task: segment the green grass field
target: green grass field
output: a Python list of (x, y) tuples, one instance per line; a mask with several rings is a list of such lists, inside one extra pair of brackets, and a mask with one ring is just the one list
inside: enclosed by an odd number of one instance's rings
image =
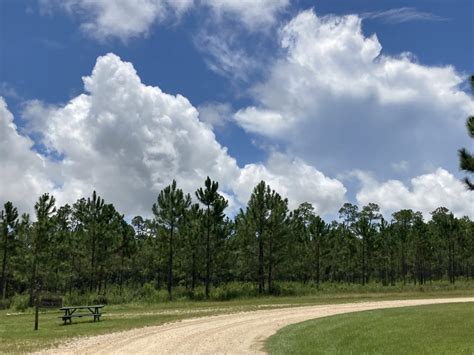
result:
[(474, 354), (474, 304), (470, 303), (460, 304), (430, 305), (392, 309), (369, 311), (347, 314), (312, 320), (286, 327), (279, 331), (267, 341), (266, 347), (270, 354), (424, 354)]
[(227, 301), (179, 301), (156, 303), (143, 303), (116, 305), (109, 305), (104, 308), (105, 313), (101, 322), (94, 323), (88, 318), (74, 319), (72, 325), (62, 325), (62, 321), (58, 318), (63, 313), (55, 310), (41, 313), (39, 331), (33, 331), (34, 319), (33, 309), (28, 309), (23, 312), (12, 310), (0, 310), (0, 352), (13, 353), (30, 351), (53, 346), (77, 336), (95, 335), (151, 325), (157, 325), (186, 318), (243, 311), (302, 305), (339, 303), (376, 300), (453, 297), (472, 296), (474, 292), (470, 290), (458, 290), (423, 292), (386, 292), (360, 293), (354, 292), (322, 293), (317, 295), (294, 297), (266, 297), (242, 299)]

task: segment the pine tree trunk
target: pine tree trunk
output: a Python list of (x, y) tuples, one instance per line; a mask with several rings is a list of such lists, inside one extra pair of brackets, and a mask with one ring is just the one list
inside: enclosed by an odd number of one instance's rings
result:
[(192, 278), (191, 287), (192, 291), (194, 291), (196, 282), (196, 257), (195, 252), (193, 249), (192, 258)]
[(38, 330), (39, 324), (39, 308), (40, 298), (39, 289), (39, 285), (36, 285), (34, 295), (35, 293), (35, 318), (34, 329), (35, 331)]
[(402, 262), (401, 269), (402, 267), (402, 272), (403, 282), (405, 286), (406, 284), (406, 264), (405, 251), (404, 246), (402, 241)]
[(316, 276), (317, 282), (317, 287), (319, 290), (320, 282), (320, 242), (318, 238), (316, 245), (316, 255), (317, 259), (316, 268), (317, 278)]
[(119, 294), (122, 295), (123, 285), (123, 278), (124, 260), (124, 250), (122, 246), (121, 263), (120, 273), (119, 278), (120, 276), (119, 283)]
[(37, 252), (38, 254), (37, 245), (37, 241), (35, 241), (34, 251), (34, 255), (32, 269), (32, 275), (30, 283), (29, 305), (32, 306), (34, 305), (35, 298), (35, 285), (37, 281), (36, 279), (37, 269)]
[(210, 207), (208, 204), (207, 209), (207, 226), (206, 247), (206, 268), (205, 289), (205, 298), (209, 300), (210, 288), (210, 262), (211, 264), (210, 255), (210, 230), (211, 226), (210, 219)]
[(393, 249), (391, 249), (390, 252), (390, 285), (394, 286), (395, 284), (394, 265), (393, 261), (394, 257), (393, 253)]
[(269, 241), (269, 260), (268, 279), (268, 290), (270, 294), (273, 292), (273, 282), (272, 284), (273, 276), (273, 235), (271, 235)]
[(362, 240), (362, 285), (365, 285), (365, 237), (363, 237)]
[(353, 253), (351, 248), (349, 251), (349, 264), (348, 271), (347, 271), (349, 274), (349, 281), (350, 283), (354, 283), (354, 275), (353, 271), (351, 272), (352, 265)]
[(169, 240), (169, 249), (168, 270), (168, 285), (167, 285), (169, 297), (170, 301), (172, 298), (172, 287), (173, 277), (172, 273), (173, 255), (173, 232), (174, 226), (175, 225), (171, 224)]
[(7, 256), (8, 242), (8, 231), (5, 227), (4, 234), (4, 249), (2, 267), (2, 300), (5, 300), (6, 296), (6, 287), (7, 283), (6, 276)]
[(263, 294), (264, 292), (264, 254), (263, 243), (262, 234), (259, 233), (259, 251), (258, 258), (259, 262), (258, 263), (258, 270), (259, 290), (259, 294)]
[(95, 290), (95, 249), (96, 245), (95, 240), (95, 232), (94, 230), (92, 234), (91, 257), (91, 269), (90, 280), (90, 284), (89, 288), (91, 293), (94, 288)]
[(451, 269), (452, 271), (452, 282), (454, 285), (455, 281), (455, 248), (455, 244), (453, 240), (452, 242), (452, 259), (451, 257), (452, 263)]

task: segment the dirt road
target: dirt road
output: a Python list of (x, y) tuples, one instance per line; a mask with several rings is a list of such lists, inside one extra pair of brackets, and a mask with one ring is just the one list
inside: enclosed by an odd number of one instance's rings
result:
[(304, 321), (310, 319), (345, 313), (386, 308), (445, 303), (468, 302), (474, 302), (474, 297), (469, 298), (431, 299), (368, 302), (297, 307), (255, 311), (190, 319), (164, 325), (148, 327), (110, 334), (79, 339), (42, 353), (69, 354), (76, 353), (123, 354), (192, 353), (240, 353), (264, 353), (263, 346), (265, 340), (279, 329), (287, 325)]

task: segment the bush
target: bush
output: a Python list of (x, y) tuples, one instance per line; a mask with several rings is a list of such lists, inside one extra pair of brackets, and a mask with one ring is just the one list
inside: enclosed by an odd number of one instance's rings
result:
[(89, 304), (93, 305), (104, 304), (102, 305), (106, 305), (110, 302), (108, 302), (108, 298), (106, 295), (102, 294), (97, 294), (95, 295), (91, 295), (89, 299)]
[(10, 308), (15, 310), (18, 311), (25, 311), (29, 306), (29, 295), (27, 294), (15, 294), (12, 298), (10, 306)]
[(205, 300), (205, 289), (203, 286), (199, 286), (195, 288), (194, 291), (189, 290), (188, 293), (188, 298), (191, 300), (198, 301)]
[(257, 289), (255, 285), (256, 284), (248, 283), (231, 282), (211, 289), (210, 298), (216, 300), (222, 301), (240, 298), (249, 298), (257, 296)]
[(0, 310), (8, 309), (10, 306), (11, 301), (8, 299), (4, 300), (0, 300)]
[(152, 301), (156, 298), (157, 292), (157, 291), (153, 283), (152, 282), (148, 282), (143, 285), (141, 289), (141, 296), (144, 300), (148, 301)]
[[(353, 283), (321, 282), (319, 286), (314, 282), (274, 281), (271, 295), (266, 288), (264, 296), (276, 296), (284, 297), (307, 296), (325, 297), (329, 296), (338, 297), (344, 297), (348, 295), (359, 297), (374, 293), (421, 292), (453, 291), (474, 290), (474, 282), (460, 279), (455, 285), (442, 281), (433, 281), (422, 286), (411, 283), (404, 284), (400, 282), (394, 285), (384, 285), (379, 282), (371, 282), (365, 285)], [(168, 293), (165, 287), (158, 289), (153, 281), (142, 285), (134, 284), (125, 284), (122, 290), (116, 285), (108, 286), (105, 293), (98, 294), (94, 292), (79, 293), (77, 290), (63, 295), (64, 306), (77, 305), (105, 304), (110, 305), (129, 303), (161, 303), (169, 301)], [(258, 288), (256, 282), (230, 282), (211, 287), (210, 300), (223, 301), (258, 297)], [(173, 286), (173, 302), (205, 300), (205, 287), (201, 284), (192, 291), (183, 285)], [(23, 309), (27, 307), (28, 295), (15, 295), (5, 307)]]
[(80, 305), (87, 304), (89, 299), (88, 295), (82, 294), (77, 293), (79, 292), (73, 291), (75, 292), (65, 294), (63, 297), (63, 305), (66, 306)]

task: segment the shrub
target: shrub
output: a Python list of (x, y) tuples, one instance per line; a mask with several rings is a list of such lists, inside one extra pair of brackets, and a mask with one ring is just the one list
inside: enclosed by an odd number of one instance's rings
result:
[(0, 300), (0, 310), (7, 309), (10, 307), (11, 300), (7, 299), (3, 300)]
[(249, 283), (230, 282), (217, 287), (211, 289), (210, 298), (216, 300), (222, 301), (240, 298), (249, 298), (257, 296), (257, 289), (255, 284)]
[(25, 311), (29, 306), (29, 295), (27, 294), (15, 294), (12, 298), (10, 306), (10, 308), (15, 310), (18, 311)]
[(94, 295), (91, 295), (89, 299), (89, 304), (101, 304), (105, 305), (109, 303), (108, 300), (107, 296), (103, 294), (98, 294)]

